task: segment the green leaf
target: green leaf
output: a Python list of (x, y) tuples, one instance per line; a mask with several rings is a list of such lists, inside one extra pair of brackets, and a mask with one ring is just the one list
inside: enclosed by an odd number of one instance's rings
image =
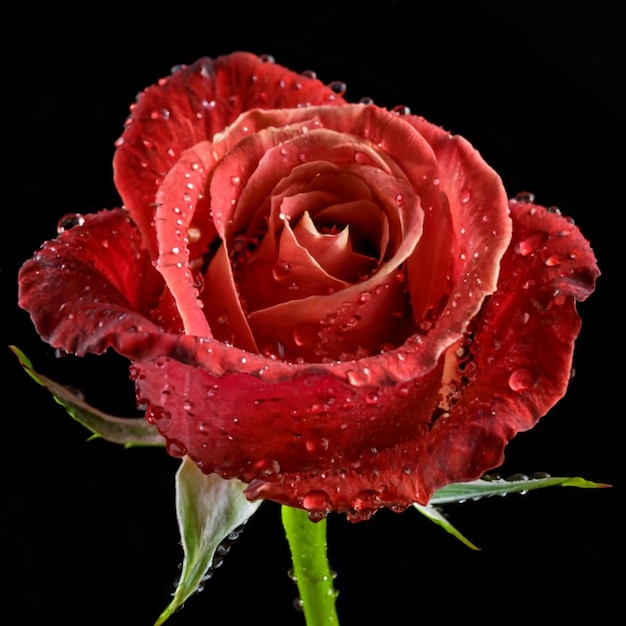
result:
[(194, 593), (199, 589), (210, 567), (219, 544), (249, 519), (262, 501), (249, 502), (243, 494), (245, 485), (236, 479), (225, 480), (214, 474), (204, 475), (193, 461), (185, 456), (176, 476), (176, 507), (184, 554), (181, 576), (172, 601), (160, 616), (154, 626), (160, 626)]
[(465, 537), (455, 528), (450, 523), (437, 508), (429, 504), (425, 506), (415, 503), (414, 506), (418, 511), (435, 523), (443, 528), (471, 549), (476, 550), (481, 550), (478, 547)]
[(554, 486), (589, 488), (598, 488), (611, 487), (607, 484), (592, 482), (579, 477), (554, 477), (546, 476), (539, 478), (530, 478), (523, 476), (518, 479), (483, 479), (446, 485), (435, 492), (426, 506), (415, 503), (414, 507), (421, 513), (450, 533), (470, 548), (477, 550), (479, 549), (452, 526), (438, 509), (443, 504), (458, 503), (498, 495), (503, 496), (510, 493), (519, 493), (524, 494), (531, 490)]
[(517, 480), (509, 480), (499, 479), (487, 480), (483, 479), (446, 485), (434, 493), (430, 500), (429, 504), (434, 506), (451, 503), (463, 502), (469, 500), (477, 500), (481, 498), (512, 493), (525, 493), (531, 490), (554, 486), (588, 488), (601, 488), (611, 486), (606, 484), (592, 482), (579, 477), (553, 477), (548, 476), (539, 478), (524, 478)]
[(128, 447), (137, 446), (164, 446), (164, 440), (155, 427), (142, 418), (124, 418), (111, 416), (94, 408), (68, 389), (35, 371), (30, 361), (21, 350), (14, 346), (9, 346), (16, 356), (24, 369), (32, 379), (51, 393), (57, 403), (64, 407), (68, 414), (78, 422), (84, 426), (94, 435), (90, 438), (99, 438)]

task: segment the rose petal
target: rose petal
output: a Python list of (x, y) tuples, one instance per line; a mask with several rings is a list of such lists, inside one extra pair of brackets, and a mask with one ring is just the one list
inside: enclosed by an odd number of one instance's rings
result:
[(472, 319), (482, 304), (484, 297), (495, 291), (499, 268), (499, 262), (510, 241), (511, 227), (507, 198), (499, 176), (487, 165), (478, 152), (464, 138), (453, 135), (417, 116), (405, 116), (406, 120), (422, 134), (434, 151), (439, 169), (437, 187), (439, 194), (433, 196), (432, 204), (424, 203), (425, 215), (423, 243), (409, 261), (408, 270), (412, 304), (417, 322), (431, 317), (430, 307), (444, 302), (446, 308), (438, 311), (438, 332), (430, 335), (448, 339), (452, 336), (458, 337), (467, 321)]
[(167, 440), (176, 456), (187, 454), (207, 473), (214, 471), (227, 478), (238, 476), (247, 482), (259, 476), (276, 480), (284, 473), (295, 472), (303, 476), (321, 469), (359, 467), (364, 454), (377, 446), (383, 449), (403, 439), (425, 432), (429, 418), (437, 403), (440, 372), (433, 372), (418, 384), (401, 387), (374, 385), (360, 387), (314, 367), (299, 368), (296, 375), (282, 382), (266, 383), (262, 374), (257, 376), (233, 371), (219, 377), (166, 357), (159, 357), (151, 361), (136, 362), (134, 366), (140, 400), (149, 404), (147, 415)]
[[(420, 237), (422, 212), (415, 194), (401, 179), (391, 177), (371, 168), (364, 168), (359, 173), (388, 215), (395, 214), (392, 206), (401, 196), (404, 220), (400, 243), (395, 253), (372, 277), (333, 294), (298, 299), (298, 285), (294, 284), (292, 298), (282, 304), (249, 313), (248, 319), (258, 345), (280, 344), (288, 358), (315, 362), (328, 358), (339, 361), (342, 354), (359, 353), (362, 357), (382, 347), (395, 347), (407, 337), (414, 328), (405, 324), (389, 325), (389, 319), (400, 320), (408, 310), (408, 300), (404, 294), (404, 285), (399, 285), (396, 276), (397, 269), (411, 254)], [(399, 329), (406, 333), (399, 340), (397, 333)], [(288, 327), (280, 322), (286, 319), (290, 320)], [(325, 340), (319, 333), (324, 330)], [(384, 284), (391, 288), (383, 289)], [(409, 315), (407, 322), (412, 323)]]
[(220, 245), (211, 262), (205, 274), (205, 284), (210, 286), (200, 295), (203, 304), (204, 312), (216, 339), (250, 352), (258, 352), (258, 348), (246, 318), (238, 292), (233, 277), (227, 250), (224, 245)]
[(144, 333), (162, 334), (161, 329), (148, 319), (151, 310), (156, 307), (164, 286), (161, 277), (153, 268), (139, 232), (125, 211), (118, 209), (84, 216), (84, 223), (65, 231), (56, 239), (45, 243), (37, 254), (23, 265), (19, 273), (19, 305), (29, 311), (36, 328), (42, 338), (53, 346), (72, 354), (100, 353), (112, 345), (123, 354), (140, 355), (149, 350), (151, 341), (146, 342)]
[[(332, 294), (287, 301), (271, 307), (253, 312), (247, 318), (259, 345), (264, 346), (278, 346), (282, 358), (294, 361), (314, 362), (327, 361), (344, 361), (376, 355), (401, 345), (414, 330), (409, 301), (405, 291), (403, 282), (398, 280), (395, 274), (381, 271), (373, 279)], [(287, 325), (282, 320), (290, 320)], [(275, 350), (268, 351), (275, 354)]]
[(346, 103), (343, 99), (317, 79), (300, 75), (274, 63), (265, 62), (257, 56), (241, 51), (215, 59), (203, 58), (188, 66), (184, 66), (141, 93), (131, 111), (114, 157), (114, 180), (125, 206), (143, 234), (153, 259), (157, 257), (157, 247), (152, 228), (152, 206), (157, 188), (183, 151), (204, 140), (210, 139), (230, 124), (244, 111), (255, 108), (285, 108), (315, 105), (340, 105)]
[[(345, 511), (354, 520), (365, 519), (384, 505), (399, 511), (414, 502), (425, 504), (434, 491), (445, 484), (475, 479), (501, 463), (505, 446), (516, 433), (531, 428), (564, 394), (568, 383), (574, 344), (580, 325), (574, 301), (585, 299), (591, 292), (599, 274), (592, 251), (577, 229), (567, 220), (536, 205), (512, 202), (511, 206), (515, 229), (514, 238), (502, 261), (502, 271), (497, 292), (487, 303), (480, 315), (470, 348), (471, 358), (461, 373), (460, 386), (455, 402), (448, 412), (434, 411), (429, 422), (428, 432), (363, 458), (360, 465), (347, 471), (327, 467), (306, 476), (284, 474), (278, 481), (257, 480), (250, 484), (246, 494), (252, 499), (261, 497), (323, 513), (333, 510)], [(327, 499), (305, 497), (321, 488)], [(536, 242), (533, 252), (523, 244), (530, 240)]]
[[(156, 208), (154, 219), (159, 254), (156, 266), (163, 276), (174, 298), (187, 334), (211, 337), (211, 330), (202, 309), (202, 302), (198, 297), (198, 290), (194, 282), (193, 262), (200, 259), (190, 259), (189, 238), (190, 224), (208, 177), (214, 164), (211, 142), (201, 142), (182, 154), (180, 159), (171, 169), (158, 189), (156, 196)], [(211, 222), (204, 221), (196, 230), (200, 232), (204, 231), (204, 237), (215, 238), (205, 234), (207, 230), (214, 236), (216, 231)]]

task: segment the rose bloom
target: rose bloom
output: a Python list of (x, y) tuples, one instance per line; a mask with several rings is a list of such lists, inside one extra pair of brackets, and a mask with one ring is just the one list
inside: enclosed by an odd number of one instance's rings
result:
[(336, 510), (355, 520), (366, 519), (383, 506), (399, 512), (413, 503), (425, 504), (435, 490), (449, 483), (475, 479), (502, 462), (505, 445), (516, 433), (531, 428), (564, 394), (570, 375), (573, 347), (581, 324), (574, 305), (591, 294), (598, 272), (592, 250), (570, 219), (534, 203), (530, 193), (509, 201), (500, 178), (467, 141), (411, 113), (344, 101), (340, 84), (323, 85), (312, 73), (299, 74), (250, 53), (237, 53), (180, 67), (141, 94), (133, 105), (114, 157), (114, 179), (124, 206), (64, 221), (58, 238), (48, 242), (20, 269), (19, 303), (28, 310), (41, 337), (55, 347), (79, 355), (113, 349), (130, 360), (139, 405), (164, 438), (172, 456), (189, 456), (204, 472), (244, 480), (248, 499), (264, 498), (308, 510), (314, 519)]

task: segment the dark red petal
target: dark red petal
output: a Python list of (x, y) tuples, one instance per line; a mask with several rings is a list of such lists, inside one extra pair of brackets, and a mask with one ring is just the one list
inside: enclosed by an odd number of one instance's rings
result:
[[(574, 343), (580, 328), (580, 319), (576, 311), (576, 301), (584, 300), (593, 290), (599, 272), (592, 250), (577, 228), (566, 219), (539, 206), (512, 201), (510, 205), (514, 228), (513, 240), (503, 259), (497, 291), (487, 302), (478, 319), (474, 338), (470, 348), (471, 359), (463, 372), (463, 388), (458, 403), (450, 410), (450, 418), (436, 423), (431, 435), (429, 458), (422, 466), (424, 481), (433, 490), (448, 482), (477, 478), (483, 471), (500, 464), (506, 443), (517, 433), (531, 428), (564, 395), (570, 378)], [(530, 240), (544, 242), (531, 251), (523, 245)], [(447, 449), (458, 450), (458, 455), (444, 454)], [(466, 436), (467, 428), (473, 433), (471, 441)]]
[(240, 113), (255, 108), (276, 109), (317, 105), (342, 105), (344, 100), (319, 80), (300, 75), (276, 64), (265, 62), (253, 54), (238, 52), (215, 59), (203, 58), (190, 65), (182, 67), (167, 78), (146, 89), (131, 108), (131, 112), (114, 157), (114, 180), (123, 201), (145, 238), (152, 257), (156, 258), (157, 248), (151, 224), (153, 205), (157, 188), (183, 151), (204, 140), (210, 140), (238, 117)]
[(46, 242), (33, 258), (24, 264), (19, 273), (19, 305), (30, 313), (35, 326), (42, 338), (53, 346), (80, 355), (90, 352), (99, 353), (112, 345), (123, 354), (142, 354), (143, 333), (161, 333), (160, 329), (148, 319), (150, 312), (157, 304), (164, 286), (161, 278), (152, 265), (139, 233), (125, 211), (117, 209), (84, 216), (84, 223), (63, 232), (57, 239)]
[(153, 360), (134, 363), (139, 400), (149, 404), (148, 416), (179, 455), (188, 454), (207, 473), (215, 471), (226, 477), (238, 477), (247, 482), (260, 477), (278, 480), (282, 474), (329, 471), (333, 468), (353, 468), (361, 466), (364, 454), (371, 454), (373, 448), (385, 449), (402, 440), (415, 438), (427, 432), (429, 419), (438, 401), (440, 372), (434, 371), (415, 384), (394, 386), (357, 384), (358, 370), (351, 364), (354, 379), (343, 380), (328, 372), (311, 367), (298, 369), (292, 379), (266, 384), (262, 371), (256, 375), (232, 371), (220, 377), (166, 357), (159, 357)]
[(460, 375), (460, 390), (450, 411), (436, 411), (428, 434), (398, 444), (371, 456), (365, 455), (361, 464), (345, 474), (332, 467), (323, 467), (308, 476), (284, 475), (277, 481), (254, 480), (246, 494), (252, 499), (260, 497), (310, 509), (314, 514), (335, 510), (344, 510), (356, 520), (366, 518), (383, 505), (401, 510), (413, 502), (425, 504), (435, 490), (449, 483), (471, 480), (502, 463), (505, 445), (517, 433), (531, 428), (564, 394), (569, 380), (574, 343), (580, 328), (575, 302), (586, 298), (592, 291), (599, 272), (591, 249), (576, 227), (564, 218), (539, 206), (511, 201), (514, 230), (512, 242), (503, 259), (497, 293), (489, 299), (479, 316), (470, 350), (471, 357)]

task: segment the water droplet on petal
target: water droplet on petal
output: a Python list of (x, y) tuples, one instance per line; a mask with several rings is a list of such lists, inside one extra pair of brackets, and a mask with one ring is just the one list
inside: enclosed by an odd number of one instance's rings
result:
[(188, 231), (188, 238), (190, 243), (193, 243), (197, 241), (201, 238), (201, 234), (202, 234), (200, 229), (196, 227), (190, 227)]
[(182, 458), (187, 452), (186, 447), (181, 443), (173, 439), (166, 442), (166, 447), (167, 451), (170, 455), (175, 457)]
[(521, 392), (526, 390), (532, 386), (535, 380), (535, 378), (531, 371), (525, 368), (519, 368), (511, 373), (508, 382), (510, 388), (516, 392)]
[(461, 203), (465, 204), (469, 202), (471, 198), (471, 191), (466, 188), (461, 190), (460, 194), (459, 199)]
[(291, 270), (291, 266), (289, 263), (279, 260), (274, 266), (272, 270), (272, 274), (275, 280), (280, 281), (284, 280), (290, 274)]
[(538, 235), (533, 235), (525, 239), (518, 244), (516, 250), (523, 256), (527, 256), (535, 251), (544, 243), (545, 237), (540, 234), (536, 234)]
[(64, 216), (58, 221), (57, 226), (57, 233), (59, 234), (76, 226), (83, 226), (85, 220), (82, 214), (76, 213), (72, 213)]
[(369, 391), (365, 396), (365, 401), (368, 405), (372, 406), (377, 404), (380, 398), (378, 393), (375, 391)]
[(409, 107), (405, 105), (395, 105), (391, 110), (391, 112), (396, 114), (399, 115), (410, 115), (411, 111)]
[(170, 116), (170, 112), (168, 109), (164, 108), (162, 109), (157, 109), (152, 111), (150, 115), (151, 119), (155, 120), (160, 119), (164, 120), (168, 120)]
[(524, 191), (515, 195), (513, 199), (515, 202), (526, 203), (530, 204), (534, 203), (535, 198), (534, 194), (526, 191)]
[(301, 347), (310, 345), (318, 338), (315, 325), (304, 323), (297, 323), (293, 329), (293, 338), (295, 345)]
[(334, 81), (330, 83), (329, 82), (328, 86), (334, 93), (341, 96), (344, 95), (347, 90), (347, 84), (341, 81)]
[(328, 495), (325, 491), (319, 490), (311, 490), (303, 497), (302, 506), (310, 512), (321, 512), (326, 513), (330, 510)]

